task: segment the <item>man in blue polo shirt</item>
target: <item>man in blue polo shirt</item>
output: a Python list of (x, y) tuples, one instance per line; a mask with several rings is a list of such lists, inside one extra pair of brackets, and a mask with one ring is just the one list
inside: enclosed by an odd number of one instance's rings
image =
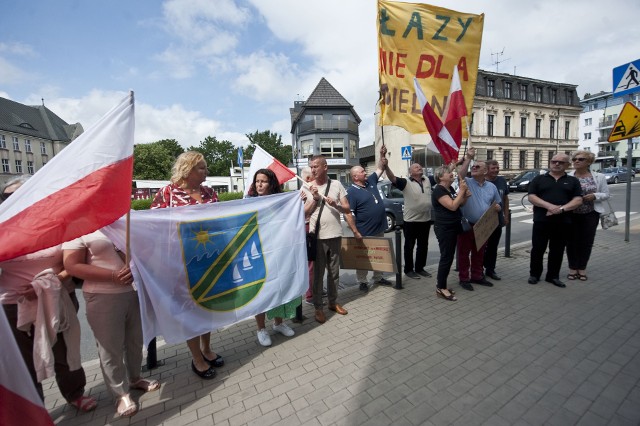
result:
[[(495, 185), (486, 180), (487, 167), (484, 161), (476, 161), (471, 168), (471, 177), (464, 178), (472, 195), (461, 208), (463, 215), (471, 225), (475, 224), (490, 207), (495, 203), (494, 208), (497, 215), (501, 210), (500, 204), (502, 200)], [(486, 246), (486, 241), (482, 247), (475, 247), (475, 235), (473, 229), (459, 234), (457, 243), (459, 278), (461, 287), (467, 290), (473, 291), (472, 283), (490, 287), (494, 284), (485, 279), (483, 267), (484, 253)], [(460, 179), (466, 176), (471, 161), (475, 156), (475, 149), (470, 147), (463, 162), (458, 170)]]
[[(377, 187), (377, 183), (387, 167), (388, 161), (386, 158), (387, 149), (383, 144), (380, 150), (380, 158), (375, 172), (367, 177), (364, 169), (360, 166), (355, 166), (351, 168), (350, 172), (352, 183), (347, 191), (347, 198), (349, 202), (351, 211), (355, 218), (356, 227), (358, 231), (363, 237), (367, 236), (372, 237), (383, 237), (387, 224), (384, 204)], [(368, 291), (367, 274), (367, 270), (356, 270), (356, 278), (359, 283), (361, 291)], [(382, 277), (382, 272), (374, 271), (373, 276), (374, 282), (383, 285), (391, 285), (392, 283)]]

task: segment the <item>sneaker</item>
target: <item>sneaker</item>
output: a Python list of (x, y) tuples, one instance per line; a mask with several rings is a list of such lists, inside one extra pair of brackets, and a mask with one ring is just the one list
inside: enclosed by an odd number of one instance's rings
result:
[(304, 303), (305, 303), (312, 306), (314, 305), (313, 303), (313, 299), (306, 299), (305, 297)]
[(273, 326), (273, 330), (287, 337), (291, 337), (295, 334), (294, 330), (284, 323), (280, 323), (282, 324), (274, 324)]
[(359, 290), (364, 292), (368, 292), (369, 289), (367, 283), (362, 282), (362, 283), (359, 284)]
[(416, 271), (416, 273), (423, 277), (431, 277), (432, 275), (428, 272), (425, 270), (419, 270), (421, 271)]
[(266, 329), (263, 328), (263, 329), (257, 331), (257, 337), (260, 344), (261, 345), (267, 347), (271, 346), (272, 344), (269, 334)]
[(420, 275), (413, 271), (408, 271), (410, 272), (406, 272), (405, 275), (410, 278), (416, 279), (420, 279), (421, 277)]
[(378, 284), (384, 286), (392, 286), (392, 283), (388, 280), (384, 278), (382, 278), (375, 282)]

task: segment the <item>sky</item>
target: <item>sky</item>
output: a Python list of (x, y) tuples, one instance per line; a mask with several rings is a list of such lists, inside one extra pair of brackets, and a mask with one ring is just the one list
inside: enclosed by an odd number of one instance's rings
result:
[[(44, 104), (69, 124), (79, 122), (86, 130), (133, 89), (136, 97), (136, 121), (135, 144), (173, 138), (185, 147), (196, 146), (208, 136), (232, 142), (235, 146), (248, 146), (247, 134), (268, 129), (281, 135), (284, 144), (291, 144), (289, 109), (295, 101), (306, 99), (324, 76), (354, 107), (360, 118), (360, 146), (373, 144), (375, 123), (374, 112), (378, 94), (376, 0), (134, 0), (28, 0), (3, 3), (0, 21), (0, 96), (29, 105)], [(510, 0), (440, 1), (432, 0), (430, 4), (466, 13), (485, 14), (480, 68), (561, 83), (575, 84), (581, 98), (587, 93), (612, 90), (612, 68), (640, 58), (640, 28), (637, 24), (640, 2), (629, 0), (611, 0), (605, 3), (586, 0), (559, 0), (516, 1)]]

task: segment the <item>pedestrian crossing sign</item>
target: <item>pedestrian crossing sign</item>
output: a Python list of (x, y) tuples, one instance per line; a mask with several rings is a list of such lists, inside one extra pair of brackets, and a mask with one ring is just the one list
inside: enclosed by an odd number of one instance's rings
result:
[(401, 148), (401, 152), (402, 160), (411, 160), (412, 154), (412, 146), (404, 146), (402, 147)]
[(640, 91), (640, 59), (620, 66), (613, 69), (613, 96), (615, 97), (634, 92)]
[(632, 102), (627, 102), (624, 106), (609, 136), (608, 141), (610, 142), (617, 142), (624, 139), (629, 139), (635, 137), (640, 136), (640, 110)]

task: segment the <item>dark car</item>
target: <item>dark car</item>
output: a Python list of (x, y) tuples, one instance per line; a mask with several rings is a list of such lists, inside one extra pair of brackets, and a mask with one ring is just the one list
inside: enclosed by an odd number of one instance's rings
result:
[(402, 191), (392, 185), (390, 181), (380, 181), (378, 184), (378, 189), (383, 200), (387, 219), (387, 227), (384, 232), (389, 232), (393, 230), (396, 225), (403, 225), (404, 198)]
[[(628, 173), (628, 169), (625, 167), (609, 167), (602, 170), (602, 173), (605, 175), (607, 183), (615, 183), (622, 182), (627, 180)], [(631, 176), (630, 180), (633, 181), (635, 180), (635, 171), (631, 168)]]
[(546, 170), (542, 169), (533, 169), (529, 170), (526, 170), (515, 176), (515, 177), (508, 181), (509, 189), (511, 191), (518, 191), (527, 192), (529, 187), (529, 183), (536, 177), (542, 173), (546, 173)]

